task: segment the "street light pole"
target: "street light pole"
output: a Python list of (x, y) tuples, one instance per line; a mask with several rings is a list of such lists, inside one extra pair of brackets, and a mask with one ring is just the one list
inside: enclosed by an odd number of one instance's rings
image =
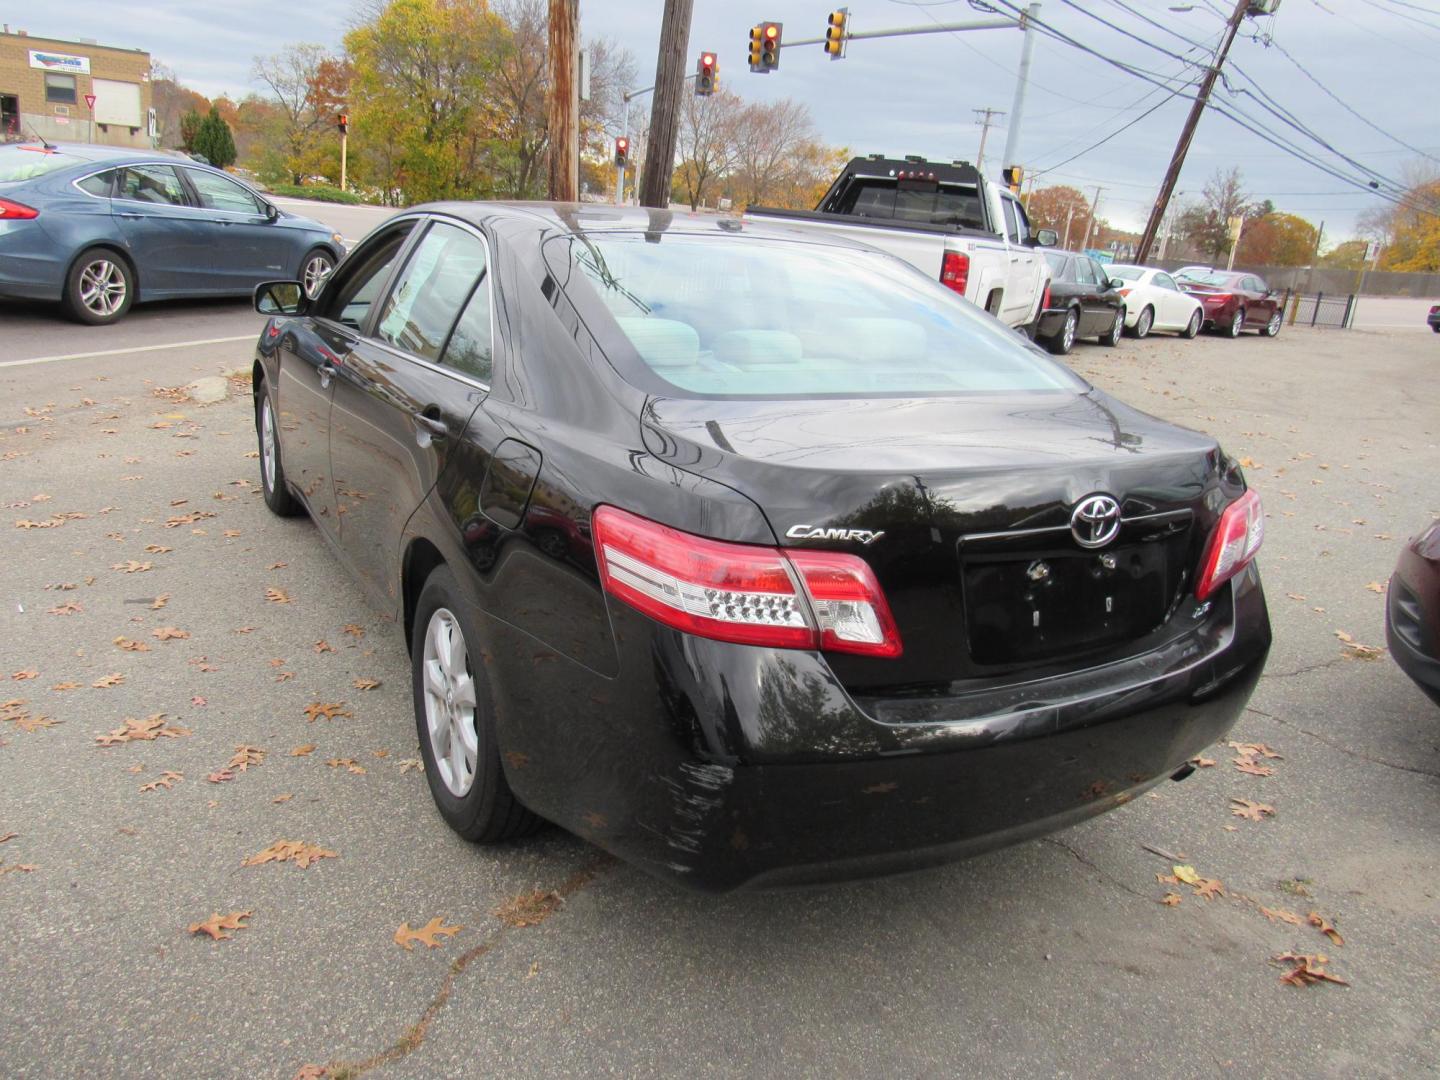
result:
[(1018, 165), (1017, 157), (1019, 137), (1028, 84), (1029, 72), (1035, 37), (1035, 23), (1042, 5), (1032, 2), (1021, 19), (1024, 35), (1020, 65), (1014, 98), (1009, 115), (1010, 121), (1003, 153), (1002, 166)]
[(1147, 222), (1136, 257), (1137, 262), (1143, 264), (1148, 258), (1198, 124), (1240, 24), (1254, 0), (1238, 0), (1228, 21), (1214, 64), (1208, 68), (1176, 145), (1158, 195)]

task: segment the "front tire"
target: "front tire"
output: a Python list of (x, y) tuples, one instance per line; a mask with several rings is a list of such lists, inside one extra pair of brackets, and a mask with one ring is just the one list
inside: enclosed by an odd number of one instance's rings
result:
[(302, 284), (306, 297), (313, 300), (317, 295), (334, 269), (335, 260), (327, 249), (316, 247), (307, 252), (300, 264), (300, 271), (298, 278)]
[(1242, 308), (1237, 309), (1225, 331), (1226, 335), (1231, 338), (1238, 338), (1244, 328), (1245, 316), (1245, 310)]
[(290, 517), (299, 515), (304, 509), (290, 491), (285, 479), (279, 436), (279, 426), (266, 382), (262, 381), (258, 389), (256, 409), (256, 424), (263, 497), (268, 508), (279, 517)]
[(493, 700), (479, 650), (480, 639), (472, 612), (448, 566), (441, 565), (432, 572), (420, 594), (412, 627), (412, 683), (417, 732), (428, 785), (440, 815), (455, 832), (471, 842), (492, 843), (522, 836), (536, 830), (543, 820), (521, 805), (510, 789), (502, 768), (494, 724)]
[(1118, 346), (1124, 330), (1125, 312), (1123, 307), (1116, 310), (1115, 318), (1109, 331), (1098, 339), (1101, 345), (1112, 348)]
[(1078, 330), (1078, 314), (1076, 308), (1070, 308), (1066, 314), (1065, 321), (1060, 331), (1045, 341), (1046, 348), (1055, 355), (1067, 355), (1073, 348)]
[(1147, 305), (1142, 311), (1137, 319), (1133, 332), (1135, 339), (1143, 339), (1148, 336), (1153, 326), (1154, 314), (1153, 309)]
[(81, 253), (72, 265), (66, 277), (63, 298), (66, 309), (74, 319), (90, 325), (105, 325), (113, 323), (124, 317), (133, 302), (135, 289), (134, 275), (126, 261), (115, 252), (105, 248), (91, 248)]
[(1194, 339), (1199, 333), (1203, 323), (1203, 316), (1201, 311), (1196, 310), (1182, 332), (1181, 336), (1186, 339)]
[(1282, 321), (1281, 313), (1278, 311), (1273, 312), (1263, 332), (1264, 336), (1271, 338), (1277, 337), (1280, 332)]

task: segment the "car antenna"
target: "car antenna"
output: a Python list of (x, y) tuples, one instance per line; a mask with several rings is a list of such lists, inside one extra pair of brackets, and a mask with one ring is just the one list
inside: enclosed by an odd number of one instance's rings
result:
[(41, 143), (44, 150), (53, 152), (57, 150), (56, 146), (52, 144), (45, 138), (38, 133), (31, 125), (27, 124), (26, 126), (33, 136)]

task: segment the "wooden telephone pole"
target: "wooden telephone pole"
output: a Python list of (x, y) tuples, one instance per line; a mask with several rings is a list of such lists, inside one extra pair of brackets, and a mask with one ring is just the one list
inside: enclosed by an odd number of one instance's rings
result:
[(549, 198), (559, 201), (577, 201), (579, 196), (579, 163), (578, 86), (575, 74), (579, 17), (578, 0), (549, 0), (548, 23), (548, 60), (550, 91), (548, 106), (548, 128), (550, 140), (549, 169)]
[(639, 191), (639, 201), (643, 206), (665, 208), (669, 204), (679, 113), (680, 96), (685, 86), (685, 61), (694, 0), (665, 0), (648, 139)]
[(1238, 0), (1229, 19), (1213, 65), (1208, 68), (1201, 82), (1192, 107), (1182, 131), (1141, 239), (1135, 262), (1142, 264), (1147, 260), (1155, 240), (1200, 118), (1208, 101), (1214, 84), (1224, 63), (1241, 21), (1249, 12), (1256, 0)]

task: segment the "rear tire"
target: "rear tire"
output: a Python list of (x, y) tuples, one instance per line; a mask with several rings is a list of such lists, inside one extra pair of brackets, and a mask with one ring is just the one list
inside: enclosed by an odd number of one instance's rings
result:
[(134, 274), (125, 259), (110, 249), (97, 247), (84, 250), (72, 265), (66, 277), (63, 296), (65, 309), (77, 321), (91, 325), (105, 325), (113, 323), (124, 317), (133, 302), (135, 290)]
[(1203, 323), (1203, 313), (1198, 310), (1193, 313), (1191, 318), (1182, 332), (1181, 337), (1188, 339), (1194, 339), (1199, 333)]
[(1436, 333), (1440, 333), (1440, 324), (1436, 324), (1432, 326), (1432, 330)]
[(1124, 331), (1125, 312), (1124, 307), (1117, 309), (1114, 321), (1109, 331), (1098, 339), (1101, 345), (1112, 348), (1118, 346)]
[(1049, 351), (1056, 355), (1067, 355), (1073, 348), (1078, 330), (1078, 311), (1073, 307), (1067, 310), (1065, 321), (1060, 331), (1045, 340), (1044, 344)]
[(1233, 338), (1238, 338), (1244, 328), (1245, 316), (1245, 310), (1240, 307), (1235, 313), (1225, 330), (1226, 336)]
[(413, 696), (417, 731), (427, 782), (440, 815), (453, 830), (468, 841), (488, 844), (533, 833), (544, 821), (517, 801), (504, 775), (494, 727), (494, 705), (484, 664), (480, 660), (480, 639), (475, 618), (449, 568), (442, 565), (433, 570), (421, 591), (411, 631)]
[(1149, 335), (1153, 325), (1154, 315), (1153, 308), (1146, 306), (1138, 317), (1132, 333), (1136, 339), (1143, 339)]
[(268, 508), (279, 517), (292, 517), (302, 513), (303, 507), (290, 491), (285, 479), (279, 436), (279, 426), (266, 381), (262, 381), (258, 387), (256, 409), (256, 424), (263, 497)]

